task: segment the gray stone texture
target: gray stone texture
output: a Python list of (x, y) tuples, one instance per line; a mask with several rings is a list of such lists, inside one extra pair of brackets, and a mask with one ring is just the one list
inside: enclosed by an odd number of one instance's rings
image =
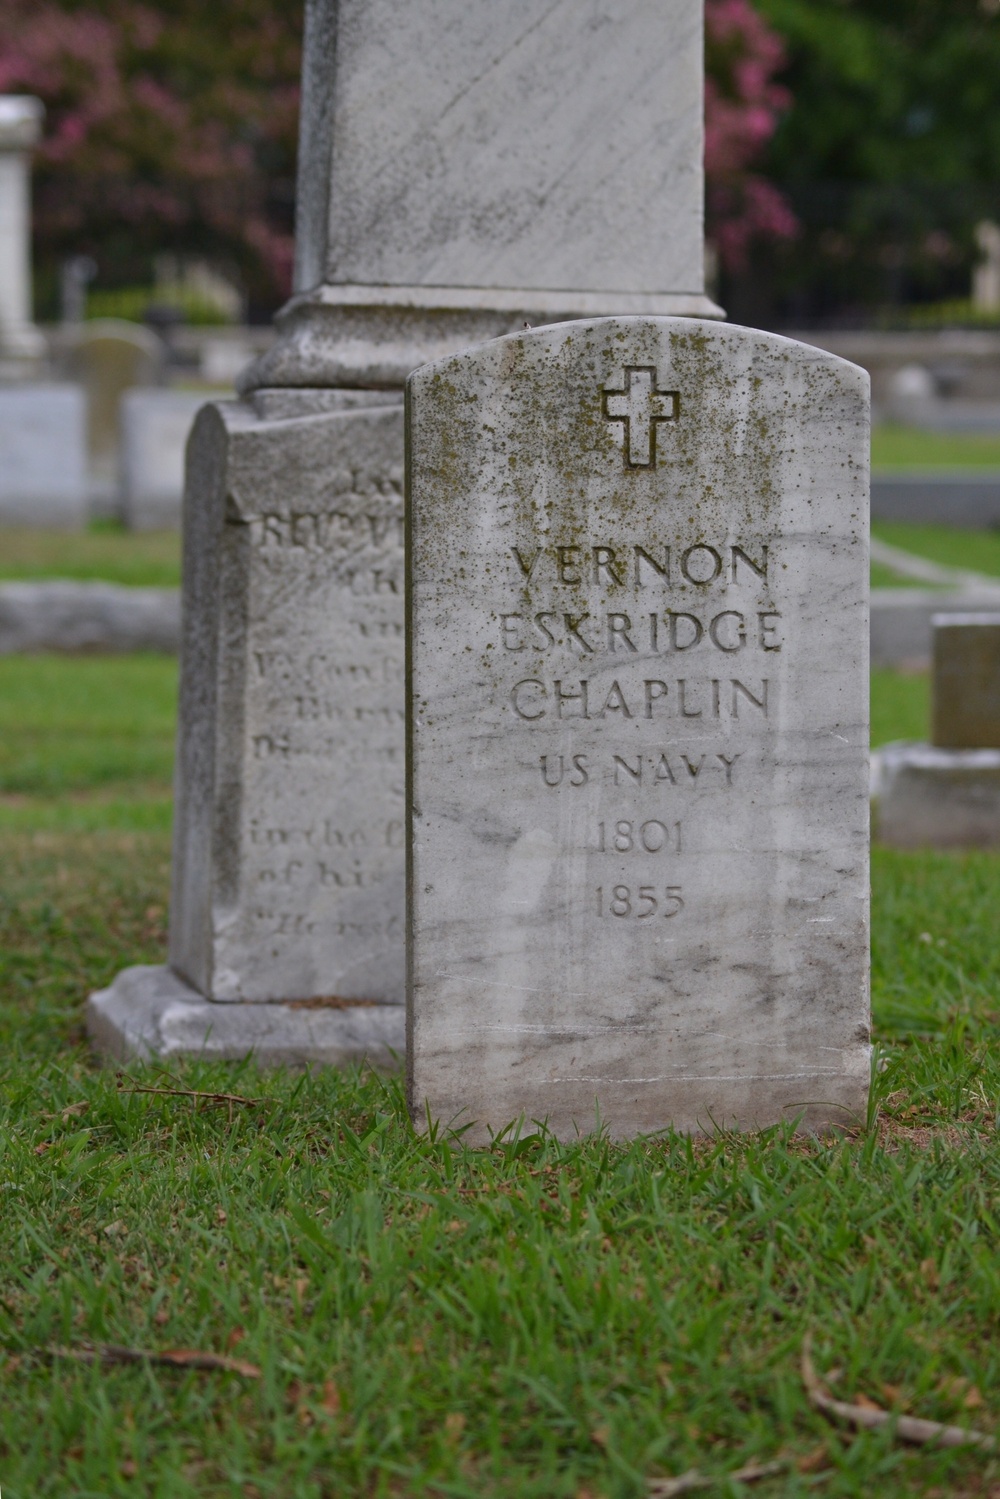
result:
[(1000, 612), (936, 615), (933, 622), (934, 630), (932, 692), (932, 743), (939, 748), (960, 749), (1000, 749)]
[(611, 313), (717, 313), (703, 292), (702, 8), (699, 0), (529, 0), (506, 5), (437, 0), (312, 0), (307, 6), (296, 243), (296, 296), (279, 318), (280, 344), (244, 377), (243, 386), (400, 384), (417, 364), (524, 325)]
[(613, 1135), (765, 1125), (787, 1117), (818, 1125), (863, 1120), (868, 1090), (868, 380), (865, 372), (810, 347), (752, 330), (692, 320), (623, 318), (545, 328), (502, 339), (415, 372), (408, 385), (410, 748), (408, 1059), (413, 1118), (474, 1126), (465, 1139), (481, 1140), (518, 1118), (546, 1121), (562, 1137), (604, 1122)]
[(203, 408), (189, 443), (184, 525), (184, 617), (169, 962), (198, 991), (212, 1000), (262, 1002), (330, 997), (402, 1003), (404, 798), (402, 544), (401, 406), (376, 393), (367, 406), (322, 410), (335, 396), (303, 394), (297, 416), (292, 392), (260, 403), (283, 414), (264, 417), (251, 404), (221, 403)]
[(70, 384), (32, 383), (0, 387), (0, 524), (59, 529), (80, 529), (87, 519), (87, 496), (84, 398), (80, 390)]
[(116, 1061), (198, 1055), (218, 1060), (241, 1060), (250, 1054), (262, 1066), (348, 1065), (363, 1062), (380, 1069), (394, 1070), (401, 1062), (405, 1045), (404, 1011), (398, 1006), (351, 1004), (333, 1006), (304, 1003), (218, 1005), (206, 1000), (166, 967), (138, 966), (121, 971), (109, 988), (90, 995), (86, 1012), (87, 1030), (98, 1052)]
[(53, 581), (0, 583), (0, 654), (57, 651), (107, 653), (138, 651), (177, 653), (180, 632), (180, 597), (175, 589), (135, 588), (99, 582)]

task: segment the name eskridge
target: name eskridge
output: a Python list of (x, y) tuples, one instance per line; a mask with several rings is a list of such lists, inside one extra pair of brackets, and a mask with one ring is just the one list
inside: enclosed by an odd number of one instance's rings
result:
[[(509, 548), (510, 571), (522, 590), (521, 607), (496, 615), (497, 643), (504, 654), (526, 652), (542, 657), (553, 652), (568, 652), (581, 660), (602, 655), (643, 658), (687, 652), (701, 646), (729, 657), (747, 650), (768, 653), (782, 650), (781, 611), (759, 606), (761, 597), (735, 608), (728, 592), (750, 586), (756, 595), (769, 594), (772, 553), (769, 542), (698, 543), (689, 544), (559, 545)], [(667, 715), (687, 719), (739, 719), (741, 706), (768, 717), (770, 680), (765, 675), (748, 682), (736, 677), (679, 678), (669, 681), (654, 676), (627, 682), (540, 676), (524, 676), (510, 689), (509, 706), (521, 721), (534, 722), (549, 718), (647, 718)], [(561, 589), (625, 591), (637, 597), (627, 610), (581, 607), (531, 609), (529, 590), (537, 587), (551, 596)], [(687, 608), (647, 608), (654, 591), (680, 590)]]

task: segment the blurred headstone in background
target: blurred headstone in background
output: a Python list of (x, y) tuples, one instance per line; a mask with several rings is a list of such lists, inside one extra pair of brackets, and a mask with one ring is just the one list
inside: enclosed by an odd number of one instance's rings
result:
[(30, 153), (39, 138), (44, 111), (41, 101), (31, 96), (0, 95), (0, 378), (8, 380), (30, 376), (47, 353), (44, 339), (32, 320)]
[(61, 319), (64, 327), (74, 328), (83, 323), (86, 313), (87, 287), (97, 274), (97, 264), (92, 257), (85, 255), (75, 255), (63, 261), (60, 267), (60, 303)]
[(982, 611), (933, 617), (932, 743), (890, 743), (873, 757), (877, 836), (882, 842), (899, 847), (983, 847), (1000, 845), (1000, 613)]
[(120, 432), (121, 516), (129, 530), (141, 531), (180, 528), (184, 481), (185, 446), (197, 412), (205, 404), (205, 393), (179, 390), (133, 389), (124, 392), (120, 412)]
[(30, 383), (0, 386), (0, 524), (74, 530), (83, 527), (87, 517), (87, 491), (84, 396), (79, 387), (67, 384)]
[(976, 226), (975, 236), (976, 242), (984, 257), (983, 261), (975, 267), (972, 280), (972, 303), (976, 310), (986, 313), (1000, 312), (1000, 226), (986, 219)]
[(164, 372), (164, 352), (161, 340), (148, 328), (119, 319), (97, 319), (81, 326), (69, 355), (69, 371), (81, 384), (86, 396), (87, 421), (88, 479), (91, 515), (118, 518), (121, 510), (122, 477), (120, 464), (122, 399), (128, 389), (160, 385)]

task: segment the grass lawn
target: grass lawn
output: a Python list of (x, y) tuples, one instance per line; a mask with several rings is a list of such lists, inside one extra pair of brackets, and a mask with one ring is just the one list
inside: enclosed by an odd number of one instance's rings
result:
[[(96, 1069), (82, 1044), (82, 999), (129, 961), (162, 961), (165, 940), (173, 664), (154, 659), (0, 661), (0, 856), (0, 1485), (4, 1498), (338, 1499), (342, 1496), (460, 1496), (464, 1499), (638, 1499), (656, 1474), (716, 1474), (720, 1496), (1000, 1495), (1000, 1461), (986, 1453), (902, 1447), (890, 1432), (839, 1433), (807, 1404), (798, 1363), (805, 1333), (836, 1396), (993, 1431), (1000, 1420), (1000, 1154), (997, 1149), (1000, 860), (988, 855), (874, 853), (873, 983), (879, 1062), (872, 1115), (839, 1140), (797, 1140), (784, 1131), (692, 1142), (674, 1137), (625, 1145), (506, 1139), (487, 1152), (413, 1133), (395, 1080), (320, 1071), (308, 1077), (260, 1074), (251, 1066)], [(873, 673), (875, 739), (922, 734), (928, 705), (926, 679)], [(232, 1370), (84, 1362), (66, 1354), (91, 1344), (212, 1352), (234, 1361)], [(722, 1481), (726, 1473), (756, 1459), (788, 1466), (750, 1489)], [(237, 1094), (245, 1103), (135, 1090), (136, 1085)]]
[(891, 424), (876, 425), (872, 430), (871, 457), (873, 470), (934, 469), (949, 470), (960, 468), (1000, 469), (1000, 433), (938, 432)]
[(112, 522), (94, 522), (84, 532), (60, 532), (8, 527), (0, 529), (0, 581), (58, 578), (89, 581), (98, 580), (128, 585), (177, 586), (180, 581), (180, 538), (177, 532), (132, 533)]

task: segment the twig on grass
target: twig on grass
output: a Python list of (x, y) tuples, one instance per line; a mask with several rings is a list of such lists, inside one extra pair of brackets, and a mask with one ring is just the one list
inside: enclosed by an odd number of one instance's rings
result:
[(789, 1465), (788, 1461), (777, 1460), (761, 1464), (753, 1463), (742, 1468), (718, 1475), (708, 1475), (692, 1470), (672, 1478), (653, 1479), (648, 1482), (647, 1493), (650, 1499), (671, 1499), (675, 1496), (701, 1489), (706, 1489), (724, 1482), (735, 1482), (750, 1483), (784, 1472)]
[(830, 1417), (855, 1428), (874, 1430), (892, 1424), (897, 1438), (914, 1444), (953, 1447), (972, 1445), (988, 1451), (997, 1451), (996, 1438), (980, 1431), (890, 1412), (873, 1405), (856, 1405), (834, 1399), (823, 1387), (816, 1373), (811, 1356), (811, 1335), (807, 1334), (803, 1342), (801, 1358), (801, 1374), (811, 1405)]
[[(220, 1104), (260, 1107), (272, 1101), (264, 1098), (253, 1098), (229, 1093), (197, 1090), (174, 1087), (159, 1087), (140, 1084), (126, 1074), (119, 1074), (118, 1085), (124, 1092), (166, 1096), (185, 1097)], [(128, 1086), (122, 1089), (122, 1078)]]
[(179, 1368), (231, 1372), (250, 1378), (260, 1378), (262, 1373), (258, 1366), (229, 1356), (188, 1349), (176, 1349), (157, 1351), (140, 1349), (122, 1345), (102, 1344), (98, 1345), (84, 1345), (77, 1348), (53, 1347), (42, 1351), (52, 1358), (65, 1358), (85, 1363), (108, 1365), (118, 1365), (144, 1363)]

